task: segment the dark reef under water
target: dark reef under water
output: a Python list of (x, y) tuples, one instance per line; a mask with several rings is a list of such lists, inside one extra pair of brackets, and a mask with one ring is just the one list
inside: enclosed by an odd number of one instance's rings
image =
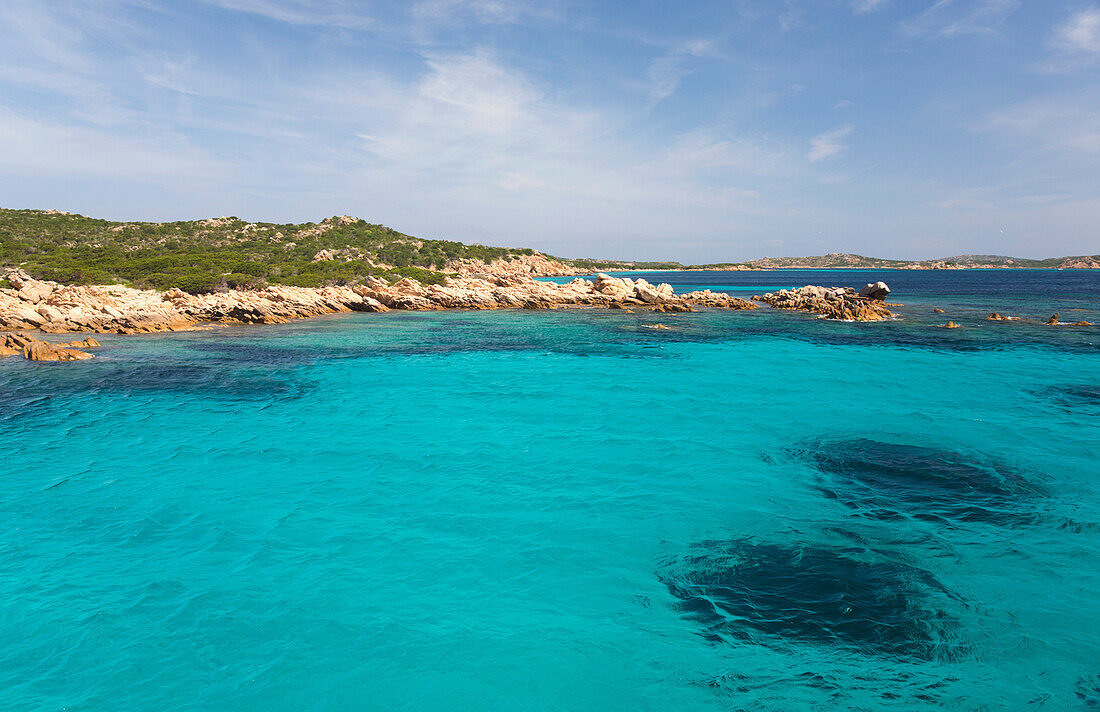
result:
[(1081, 408), (1100, 409), (1100, 385), (1088, 384), (1069, 384), (1064, 386), (1040, 390), (1035, 394), (1048, 398), (1070, 410)]
[(1085, 710), (1095, 710), (1100, 709), (1100, 672), (1091, 678), (1083, 677), (1079, 680), (1075, 690), (1075, 696)]
[(980, 522), (1010, 526), (1036, 522), (1040, 516), (1035, 512), (1034, 500), (1043, 489), (1008, 466), (943, 449), (885, 442), (868, 439), (814, 440), (795, 448), (794, 453), (822, 474), (815, 486), (822, 494), (856, 511), (858, 515), (886, 521), (907, 517), (941, 523), (951, 521)]
[(863, 654), (922, 660), (953, 658), (962, 649), (957, 635), (958, 621), (947, 609), (959, 599), (926, 571), (879, 557), (869, 558), (862, 552), (807, 546), (764, 544), (741, 540), (701, 542), (693, 554), (666, 561), (658, 576), (677, 600), (680, 611), (701, 626), (701, 635), (713, 642), (742, 642), (772, 644), (841, 645)]

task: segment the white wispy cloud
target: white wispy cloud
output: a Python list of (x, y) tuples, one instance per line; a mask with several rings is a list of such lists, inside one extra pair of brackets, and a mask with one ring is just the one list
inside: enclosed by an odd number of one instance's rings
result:
[[(522, 73), (506, 65), (486, 49), (467, 54), (430, 56), (424, 76), (413, 89), (379, 79), (353, 95), (331, 100), (346, 103), (342, 111), (362, 117), (362, 149), (385, 164), (391, 181), (398, 174), (412, 186), (430, 176), (431, 183), (471, 190), (541, 191), (544, 195), (572, 196), (625, 202), (643, 200), (658, 204), (724, 203), (734, 194), (742, 198), (754, 196), (753, 177), (773, 171), (782, 160), (780, 149), (743, 137), (728, 137), (709, 132), (680, 134), (658, 153), (621, 137), (627, 118), (599, 110), (577, 107), (553, 98)], [(722, 188), (709, 188), (714, 173), (722, 174)]]
[(481, 22), (505, 24), (515, 22), (525, 15), (531, 12), (530, 8), (518, 2), (509, 2), (501, 0), (422, 0), (412, 5), (411, 12), (414, 18), (441, 21), (449, 21), (461, 16), (469, 16)]
[(1068, 51), (1083, 52), (1093, 54), (1100, 54), (1100, 8), (1093, 7), (1081, 11), (1073, 15), (1057, 28), (1055, 34), (1055, 42), (1059, 47)]
[(848, 125), (814, 136), (810, 141), (810, 149), (806, 157), (811, 162), (817, 162), (842, 155), (849, 148), (844, 141), (854, 130), (854, 126)]
[(694, 69), (691, 65), (693, 59), (716, 56), (713, 43), (706, 40), (694, 40), (678, 43), (670, 50), (652, 61), (647, 72), (649, 97), (652, 103), (659, 103), (676, 92), (682, 80), (693, 73)]
[(1020, 7), (1020, 0), (937, 0), (934, 4), (914, 18), (902, 24), (902, 29), (904, 33), (914, 37), (929, 36), (947, 37), (977, 34), (996, 34), (1010, 15)]
[(224, 176), (234, 168), (230, 162), (218, 158), (172, 131), (154, 130), (142, 135), (122, 135), (106, 129), (19, 115), (11, 112), (1, 112), (0, 117), (0, 170), (25, 176), (36, 176), (60, 173), (70, 177), (84, 177), (88, 176), (151, 180), (177, 184), (185, 183), (194, 175)]
[(1064, 96), (1044, 97), (1016, 104), (988, 114), (979, 128), (1010, 141), (1029, 154), (1047, 157), (1053, 152), (1057, 153), (1059, 162), (1086, 160), (1091, 166), (1100, 152), (1100, 125), (1095, 120), (1100, 107), (1100, 96), (1094, 90)]
[(225, 9), (259, 16), (287, 24), (303, 26), (331, 26), (345, 29), (362, 30), (374, 28), (378, 24), (374, 18), (364, 13), (355, 5), (339, 0), (200, 0), (208, 4)]
[(857, 14), (861, 14), (873, 11), (881, 8), (885, 6), (889, 0), (856, 0), (853, 4), (853, 11)]

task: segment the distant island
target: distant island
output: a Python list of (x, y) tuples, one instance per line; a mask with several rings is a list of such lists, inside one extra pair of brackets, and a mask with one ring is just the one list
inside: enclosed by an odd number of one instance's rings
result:
[(506, 248), (418, 238), (351, 216), (334, 216), (315, 223), (288, 224), (251, 222), (233, 216), (174, 222), (113, 222), (55, 210), (0, 209), (0, 268), (18, 268), (33, 278), (67, 284), (121, 284), (152, 290), (178, 289), (195, 295), (232, 289), (260, 289), (270, 284), (314, 288), (332, 285), (356, 285), (371, 277), (392, 282), (408, 277), (426, 285), (443, 285), (449, 276), (505, 275), (564, 276), (588, 274), (598, 271), (664, 270), (853, 269), (959, 269), (994, 268), (1100, 269), (1100, 255), (1064, 257), (1037, 260), (991, 255), (968, 255), (921, 261), (892, 260), (836, 253), (813, 257), (765, 258), (736, 263), (685, 265), (680, 263), (553, 257), (528, 248)]
[(1071, 256), (1042, 259), (1031, 259), (998, 255), (964, 255), (924, 260), (896, 260), (872, 257), (848, 253), (830, 253), (825, 255), (796, 257), (767, 257), (736, 263), (719, 263), (696, 265), (685, 265), (678, 262), (638, 262), (607, 260), (567, 260), (573, 265), (591, 265), (593, 269), (616, 270), (649, 269), (734, 271), (747, 270), (794, 269), (890, 269), (915, 270), (990, 269), (1100, 269), (1100, 255)]

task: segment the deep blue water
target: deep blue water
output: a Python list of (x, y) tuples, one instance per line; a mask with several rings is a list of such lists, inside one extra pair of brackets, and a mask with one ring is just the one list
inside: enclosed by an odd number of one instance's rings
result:
[[(646, 274), (682, 288), (723, 287), (737, 294), (808, 283), (852, 285), (885, 278), (902, 319), (874, 324), (835, 323), (775, 310), (652, 315), (592, 310), (349, 314), (272, 327), (244, 327), (139, 337), (105, 337), (95, 360), (65, 365), (0, 359), (0, 450), (7, 456), (0, 493), (0, 709), (11, 710), (914, 710), (1086, 710), (1100, 704), (1100, 328), (986, 322), (988, 312), (1100, 322), (1100, 274), (1093, 272), (805, 272)], [(950, 318), (965, 328), (939, 329)]]

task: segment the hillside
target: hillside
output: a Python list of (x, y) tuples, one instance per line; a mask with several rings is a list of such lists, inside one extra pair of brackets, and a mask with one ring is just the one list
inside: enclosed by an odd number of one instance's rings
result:
[(289, 224), (253, 223), (234, 217), (162, 223), (145, 222), (119, 223), (55, 211), (0, 209), (0, 267), (20, 267), (35, 278), (78, 284), (123, 284), (164, 290), (174, 286), (195, 294), (225, 288), (248, 288), (267, 283), (306, 287), (356, 283), (371, 275), (392, 280), (409, 276), (426, 283), (442, 283), (446, 271), (465, 271), (493, 261), (529, 261), (541, 256), (531, 249), (511, 249), (414, 238), (384, 226), (345, 216), (329, 218), (318, 223)]

